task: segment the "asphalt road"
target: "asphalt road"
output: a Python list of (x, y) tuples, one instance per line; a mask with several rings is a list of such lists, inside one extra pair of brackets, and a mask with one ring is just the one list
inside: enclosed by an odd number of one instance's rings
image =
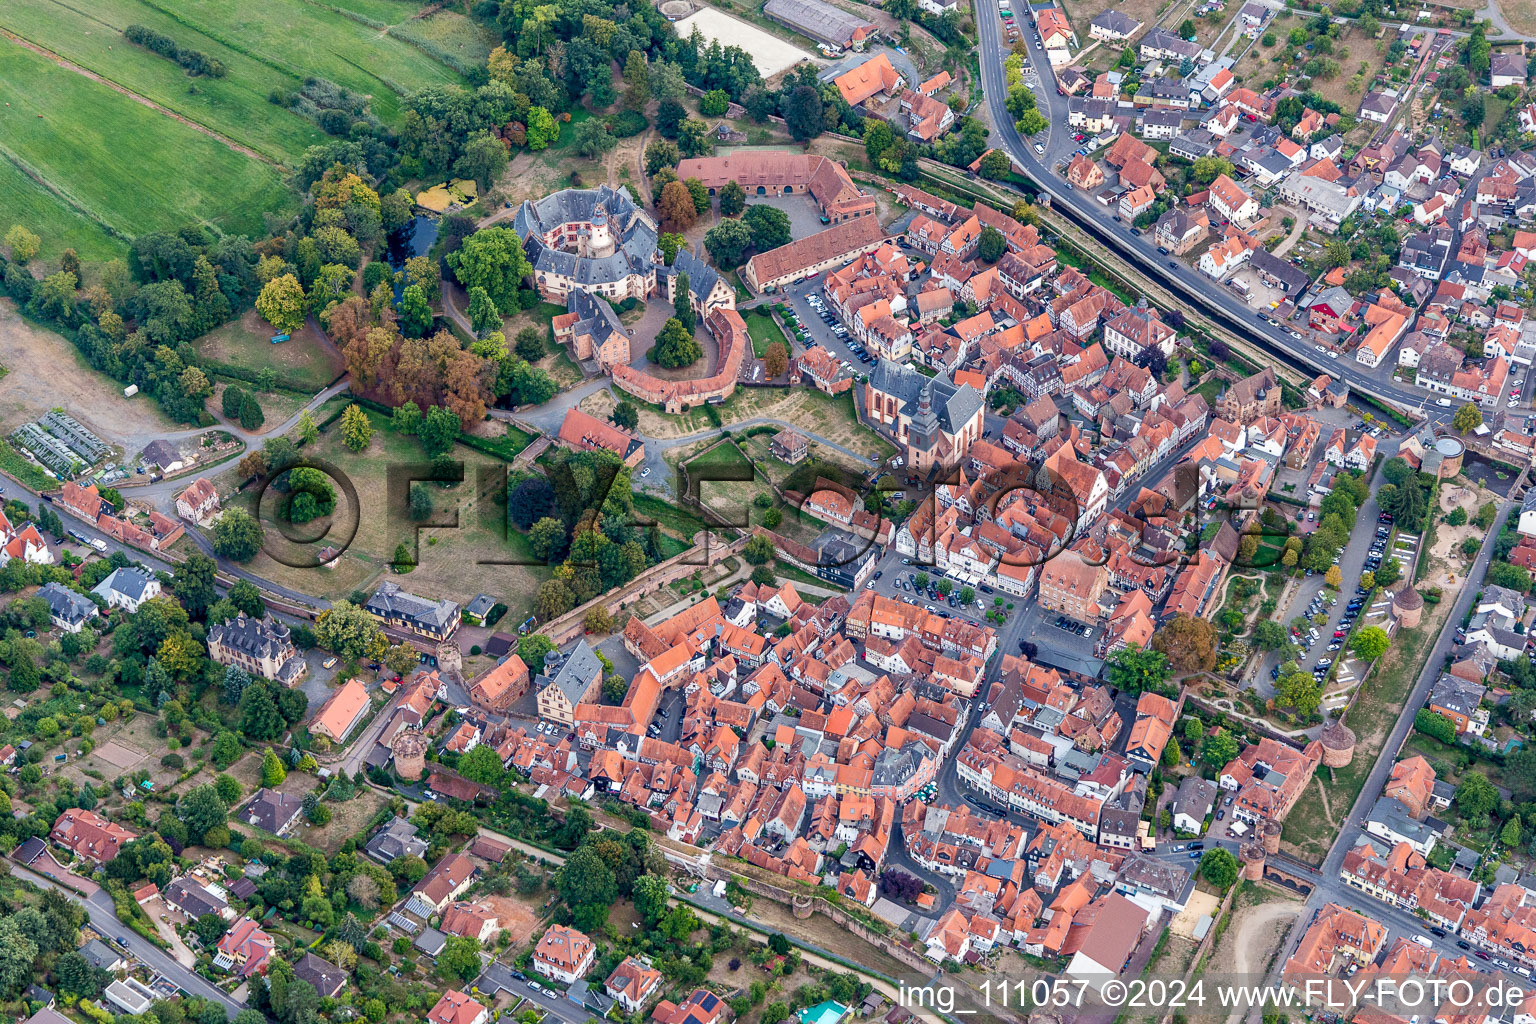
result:
[[(1053, 208), (1069, 210), (1077, 219), (1090, 225), (1106, 246), (1182, 294), (1195, 305), (1224, 316), (1234, 329), (1279, 351), (1314, 374), (1323, 372), (1408, 410), (1423, 408), (1428, 393), (1393, 382), (1389, 364), (1371, 370), (1348, 358), (1330, 360), (1302, 340), (1265, 321), (1227, 289), (1180, 261), (1160, 257), (1150, 235), (1131, 236), (1128, 225), (1113, 221), (1113, 211), (1067, 185), (1052, 169), (1068, 160), (1077, 146), (1067, 125), (1067, 98), (1057, 93), (1053, 71), (1042, 47), (1035, 41), (1033, 24), (1021, 24), (1021, 31), (1039, 82), (1035, 89), (1038, 106), (1050, 122), (1050, 127), (1032, 140), (1022, 138), (1005, 106), (1007, 91), (1003, 62), (1008, 52), (996, 0), (980, 0), (976, 13), (983, 84), (994, 127), (994, 139), (1052, 200)], [(1449, 418), (1451, 411), (1431, 405), (1425, 412), (1433, 419)], [(1033, 151), (1035, 143), (1044, 147), (1041, 155)]]
[(13, 871), (39, 887), (56, 889), (85, 908), (92, 925), (99, 932), (113, 938), (127, 938), (125, 944), (133, 956), (186, 992), (221, 1004), (231, 1016), (246, 1007), (200, 976), (178, 963), (172, 957), (129, 929), (117, 916), (110, 896), (102, 889), (84, 898), (78, 893), (13, 862)]

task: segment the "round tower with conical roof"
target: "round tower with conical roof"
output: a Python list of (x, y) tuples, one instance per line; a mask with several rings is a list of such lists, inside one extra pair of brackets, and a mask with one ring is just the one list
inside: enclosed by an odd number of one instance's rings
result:
[(1392, 611), (1401, 628), (1416, 628), (1420, 623), (1424, 604), (1422, 596), (1411, 584), (1404, 584), (1393, 594), (1391, 605)]
[(1352, 760), (1356, 739), (1355, 734), (1341, 720), (1335, 719), (1325, 723), (1319, 737), (1322, 748), (1322, 764), (1327, 767), (1336, 768), (1347, 766)]

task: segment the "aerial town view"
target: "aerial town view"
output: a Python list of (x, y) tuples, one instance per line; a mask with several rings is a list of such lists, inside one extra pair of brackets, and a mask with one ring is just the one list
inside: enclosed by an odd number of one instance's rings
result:
[(18, 1024), (1063, 1024), (1536, 1024), (1536, 0), (436, 0), (12, 0), (0, 10), (0, 1012)]

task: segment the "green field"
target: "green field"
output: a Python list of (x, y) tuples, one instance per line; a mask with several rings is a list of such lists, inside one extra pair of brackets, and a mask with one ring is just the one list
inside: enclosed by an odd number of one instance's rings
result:
[(230, 365), (256, 374), (268, 366), (275, 372), (274, 381), (281, 387), (311, 395), (324, 389), (345, 370), (344, 361), (333, 348), (324, 343), (311, 324), (306, 324), (289, 342), (274, 345), (269, 341), (274, 331), (253, 310), (199, 338), (196, 345), (206, 367), (217, 370)]
[(786, 351), (792, 350), (784, 332), (767, 311), (753, 310), (743, 313), (743, 319), (753, 343), (754, 357), (763, 358), (769, 346), (775, 342), (785, 342)]
[(263, 211), (290, 213), (296, 202), (276, 170), (239, 153), (205, 135), (17, 44), (0, 45), (0, 88), (9, 99), (0, 124), (0, 156), (25, 165), (53, 189), (75, 200), (72, 205), (126, 236), (206, 221), (226, 232), (256, 236), (263, 232)]
[(362, 19), (382, 24), (393, 25), (415, 14), (423, 6), (411, 0), (324, 0), (318, 5), (349, 13)]
[(86, 261), (104, 260), (126, 255), (127, 242), (113, 236), (99, 224), (75, 211), (7, 160), (0, 159), (0, 206), (5, 230), (13, 223), (24, 224), (42, 238), (42, 257), (46, 260), (56, 259), (65, 248), (74, 248), (79, 256)]
[(492, 50), (501, 40), (486, 27), (462, 14), (445, 10), (425, 18), (407, 20), (393, 26), (390, 31), (391, 36), (409, 41), (440, 59), (450, 62), (450, 66), (483, 68)]
[[(306, 76), (319, 76), (371, 97), (372, 111), (388, 123), (399, 115), (399, 96), (430, 84), (462, 84), (462, 78), (443, 63), (402, 40), (322, 6), (298, 0), (266, 0), (259, 4), (240, 4), (219, 0), (144, 0), (149, 5), (199, 33), (291, 77), (297, 85)], [(178, 41), (198, 49), (197, 35)], [(397, 4), (390, 6), (405, 16), (411, 5)]]
[[(296, 88), (300, 81), (183, 27), (172, 18), (137, 0), (95, 0), (88, 7), (70, 0), (24, 0), (0, 8), (0, 26), (76, 64), (280, 163), (298, 158), (306, 147), (323, 141), (324, 135), (311, 121), (268, 102), (271, 90)], [(167, 35), (224, 63), (230, 72), (222, 78), (189, 78), (177, 64), (126, 41), (120, 32), (130, 24), (140, 24)]]

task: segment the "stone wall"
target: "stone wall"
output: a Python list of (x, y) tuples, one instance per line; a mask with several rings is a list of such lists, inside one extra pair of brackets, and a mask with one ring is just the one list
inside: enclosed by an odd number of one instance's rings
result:
[[(926, 976), (936, 969), (934, 963), (921, 953), (889, 935), (876, 931), (863, 922), (822, 897), (813, 895), (809, 899), (812, 911), (826, 916), (841, 928), (885, 952), (894, 958)], [(733, 880), (743, 889), (755, 895), (771, 899), (795, 911), (796, 895), (804, 896), (755, 878), (736, 873), (714, 861), (705, 867), (706, 875), (712, 880)]]
[(743, 549), (750, 535), (745, 535), (732, 542), (724, 542), (707, 530), (698, 535), (696, 546), (644, 571), (626, 586), (603, 594), (540, 627), (537, 631), (547, 636), (557, 645), (561, 645), (583, 634), (585, 614), (594, 607), (603, 606), (614, 616), (638, 599), (678, 580), (686, 578), (702, 567), (712, 566)]

